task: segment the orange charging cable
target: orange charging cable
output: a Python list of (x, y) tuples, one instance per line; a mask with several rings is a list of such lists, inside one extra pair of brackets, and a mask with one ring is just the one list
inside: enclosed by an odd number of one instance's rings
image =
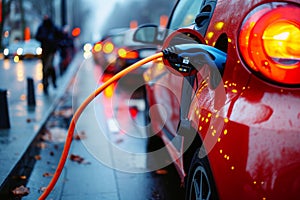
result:
[(83, 111), (92, 100), (94, 99), (104, 90), (110, 85), (124, 76), (130, 72), (153, 60), (163, 57), (163, 54), (164, 53), (160, 52), (153, 55), (139, 61), (121, 71), (106, 81), (89, 96), (87, 97), (83, 103), (82, 103), (74, 114), (70, 124), (69, 127), (67, 136), (63, 151), (59, 162), (56, 170), (50, 182), (43, 193), (39, 198), (39, 200), (45, 200), (50, 193), (53, 189), (57, 181), (60, 176), (66, 162), (70, 148), (73, 138), (74, 131), (76, 126), (76, 123)]

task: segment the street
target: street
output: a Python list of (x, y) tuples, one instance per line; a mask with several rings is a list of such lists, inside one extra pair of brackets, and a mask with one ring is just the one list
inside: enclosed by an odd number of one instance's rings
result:
[[(130, 99), (128, 92), (115, 85), (112, 96), (103, 94), (93, 102), (82, 115), (77, 124), (77, 138), (73, 142), (69, 158), (54, 191), (50, 195), (50, 199), (132, 199), (183, 199), (183, 190), (173, 165), (164, 168), (151, 171), (150, 166), (156, 160), (138, 159), (137, 153), (147, 153), (147, 143), (144, 126), (144, 102), (142, 98), (134, 99)], [(101, 71), (99, 67), (94, 65), (93, 61), (90, 59), (84, 61), (64, 96), (61, 100), (57, 108), (45, 126), (48, 131), (44, 131), (38, 143), (40, 150), (39, 154), (35, 155), (36, 161), (26, 187), (30, 188), (30, 193), (22, 199), (37, 199), (43, 189), (47, 184), (53, 174), (62, 150), (67, 127), (71, 116), (68, 112), (71, 108), (76, 109), (86, 96), (95, 89), (100, 83)], [(133, 128), (128, 121), (133, 120), (140, 125), (139, 129)], [(129, 152), (129, 156), (125, 157), (115, 150), (115, 147), (125, 152)], [(131, 108), (135, 108), (137, 112), (128, 117)], [(113, 120), (118, 120), (120, 127), (113, 123)], [(138, 133), (141, 137), (132, 137)], [(137, 95), (142, 97), (142, 94)]]
[[(159, 168), (153, 156), (147, 157), (147, 137), (145, 121), (145, 103), (143, 99), (144, 94), (142, 89), (134, 95), (138, 97), (131, 98), (132, 91), (124, 90), (120, 87), (109, 88), (92, 102), (82, 115), (76, 125), (77, 137), (73, 142), (67, 163), (55, 188), (49, 196), (49, 199), (169, 199), (183, 199), (183, 187), (173, 165), (163, 167)], [(37, 199), (49, 182), (56, 168), (63, 148), (68, 126), (73, 113), (88, 95), (94, 91), (102, 82), (102, 72), (100, 67), (96, 66), (92, 58), (84, 60), (83, 54), (80, 50), (70, 67), (69, 71), (63, 76), (58, 76), (58, 88), (49, 87), (49, 96), (44, 95), (42, 81), (42, 65), (40, 59), (27, 59), (16, 62), (11, 59), (0, 59), (0, 89), (7, 90), (7, 96), (10, 124), (11, 128), (1, 130), (0, 140), (1, 166), (0, 174), (1, 180), (1, 186), (0, 199)], [(143, 12), (151, 4), (147, 2), (137, 4), (142, 11), (133, 16), (126, 16), (136, 1), (124, 2), (111, 1), (107, 4), (104, 10), (101, 2), (89, 1), (79, 1), (81, 6), (75, 8), (81, 19), (74, 18), (74, 23), (79, 24), (82, 29), (82, 33), (76, 44), (78, 49), (87, 42), (94, 42), (100, 39), (103, 33), (113, 27), (128, 26), (131, 20), (138, 20), (142, 23), (155, 21), (158, 23), (160, 15), (169, 13), (173, 4), (163, 3), (167, 8), (154, 9), (157, 15), (152, 15), (150, 20)], [(29, 106), (27, 102), (29, 97), (27, 78), (33, 78), (36, 106)], [(125, 10), (116, 16), (113, 9)], [(100, 13), (95, 7), (102, 8)], [(56, 72), (58, 75), (60, 69), (56, 68)], [(22, 191), (23, 186), (26, 191)]]
[(263, 0), (248, 1), (188, 0), (97, 0), (0, 0), (0, 200), (87, 200), (99, 199), (114, 200), (229, 200), (236, 199), (251, 200), (255, 199), (266, 200), (299, 199), (300, 193), (300, 47), (300, 0), (267, 1)]

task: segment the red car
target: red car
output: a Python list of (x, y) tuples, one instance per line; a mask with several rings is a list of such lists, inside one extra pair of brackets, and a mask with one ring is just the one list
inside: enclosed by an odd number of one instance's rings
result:
[[(231, 1), (219, 0), (179, 0), (169, 20), (168, 29), (177, 31), (168, 33), (163, 45), (164, 51), (164, 63), (158, 61), (143, 74), (146, 84), (146, 101), (151, 112), (149, 121), (155, 135), (164, 142), (181, 178), (185, 183), (186, 199), (261, 199), (299, 199), (300, 195), (300, 33), (300, 0), (283, 1), (259, 0), (248, 1), (244, 0)], [(141, 27), (136, 32), (134, 40), (148, 42), (157, 41), (157, 28)], [(153, 37), (143, 38), (148, 32), (155, 33)]]

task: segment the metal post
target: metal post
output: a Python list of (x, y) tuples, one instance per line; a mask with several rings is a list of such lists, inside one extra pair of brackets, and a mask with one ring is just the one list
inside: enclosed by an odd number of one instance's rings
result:
[(27, 100), (28, 106), (34, 106), (36, 105), (35, 96), (34, 87), (34, 83), (32, 78), (27, 78)]
[(67, 5), (66, 4), (66, 0), (61, 0), (61, 22), (62, 26), (66, 25), (67, 23), (67, 18), (66, 20), (67, 15), (67, 11), (66, 7)]
[(7, 91), (5, 90), (0, 89), (0, 129), (8, 129), (10, 128), (10, 124), (8, 110), (7, 95)]

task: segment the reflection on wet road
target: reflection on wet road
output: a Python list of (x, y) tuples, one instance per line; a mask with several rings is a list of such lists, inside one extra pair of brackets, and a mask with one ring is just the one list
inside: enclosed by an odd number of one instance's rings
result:
[[(61, 176), (54, 191), (50, 194), (49, 198), (66, 200), (73, 199), (103, 199), (114, 200), (118, 199), (127, 200), (154, 200), (183, 199), (183, 189), (175, 169), (172, 165), (153, 170), (152, 165), (160, 160), (153, 156), (147, 157), (147, 134), (145, 130), (145, 104), (143, 100), (143, 90), (133, 93), (116, 84), (114, 87), (109, 89), (98, 97), (86, 109), (78, 121), (76, 128), (76, 133), (84, 133), (84, 137), (79, 140), (74, 140), (69, 154), (73, 156), (68, 160)], [(36, 199), (40, 194), (41, 188), (45, 187), (53, 174), (59, 158), (63, 143), (46, 141), (47, 147), (41, 150), (40, 157), (35, 166), (27, 185), (30, 189), (31, 193), (23, 199)], [(61, 107), (73, 107), (75, 110), (85, 98), (101, 84), (102, 76), (101, 70), (95, 66), (91, 60), (86, 60), (79, 70), (63, 101), (66, 105)]]

